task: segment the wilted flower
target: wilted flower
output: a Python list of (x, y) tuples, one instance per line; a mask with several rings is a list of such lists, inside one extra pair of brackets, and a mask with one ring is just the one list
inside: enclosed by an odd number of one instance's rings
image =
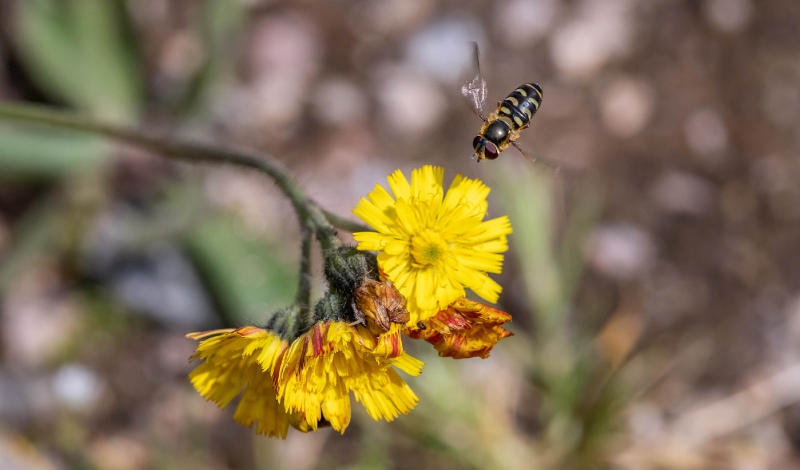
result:
[(458, 359), (477, 357), (486, 358), (495, 344), (502, 339), (513, 334), (504, 329), (501, 325), (511, 320), (511, 316), (507, 313), (462, 297), (446, 308), (427, 320), (418, 324), (416, 328), (410, 327), (406, 330), (410, 337), (417, 339), (423, 339), (432, 344), (442, 357), (450, 357)]
[(354, 293), (354, 310), (358, 321), (364, 323), (372, 334), (378, 335), (388, 332), (392, 323), (404, 324), (409, 320), (410, 315), (406, 308), (407, 301), (391, 283), (387, 281), (381, 282), (366, 278), (364, 282)]

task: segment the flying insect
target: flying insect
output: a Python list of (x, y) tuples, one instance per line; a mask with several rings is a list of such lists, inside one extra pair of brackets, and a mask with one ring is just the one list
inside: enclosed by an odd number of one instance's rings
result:
[(532, 162), (538, 161), (526, 154), (516, 141), (519, 137), (520, 131), (529, 127), (531, 120), (542, 104), (543, 90), (537, 83), (526, 83), (518, 87), (503, 100), (499, 102), (496, 111), (484, 117), (483, 107), (487, 96), (487, 85), (481, 73), (480, 66), (479, 51), (477, 43), (472, 43), (474, 52), (473, 61), (473, 71), (463, 85), (461, 90), (462, 94), (468, 101), (472, 110), (484, 123), (473, 141), (474, 152), (471, 158), (477, 158), (478, 161), (493, 160), (510, 145), (514, 145), (526, 158)]

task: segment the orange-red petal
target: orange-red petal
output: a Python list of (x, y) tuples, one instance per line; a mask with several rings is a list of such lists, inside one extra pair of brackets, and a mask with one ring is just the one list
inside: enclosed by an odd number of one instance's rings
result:
[(501, 326), (512, 319), (510, 314), (466, 298), (460, 298), (433, 317), (416, 325), (409, 325), (404, 332), (412, 338), (425, 340), (433, 345), (441, 357), (451, 357), (457, 359), (477, 357), (487, 358), (496, 343), (513, 334)]

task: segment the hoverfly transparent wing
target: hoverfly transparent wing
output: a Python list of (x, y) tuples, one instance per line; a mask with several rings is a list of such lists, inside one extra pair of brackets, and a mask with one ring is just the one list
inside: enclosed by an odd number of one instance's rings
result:
[(561, 166), (555, 162), (551, 160), (541, 157), (534, 157), (525, 152), (521, 145), (514, 141), (509, 142), (525, 157), (528, 162), (535, 166), (537, 165), (541, 165), (545, 166), (556, 174), (559, 174), (561, 171)]
[(480, 65), (480, 55), (477, 42), (471, 42), (470, 44), (473, 50), (473, 54), (471, 66), (462, 85), (461, 91), (469, 106), (475, 114), (485, 122), (487, 121), (484, 115), (483, 107), (487, 97), (487, 85), (481, 74)]

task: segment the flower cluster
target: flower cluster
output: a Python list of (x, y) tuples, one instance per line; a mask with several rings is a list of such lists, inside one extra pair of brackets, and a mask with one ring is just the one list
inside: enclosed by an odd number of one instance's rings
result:
[(427, 166), (414, 171), (410, 184), (399, 170), (388, 177), (393, 196), (379, 185), (354, 208), (354, 213), (377, 231), (354, 233), (358, 247), (332, 247), (325, 251), (325, 275), (329, 290), (308, 316), (298, 305), (274, 313), (265, 328), (247, 327), (188, 334), (188, 338), (201, 340), (192, 359), (203, 361), (190, 374), (191, 382), (202, 396), (223, 408), (240, 395), (234, 419), (244, 426), (256, 426), (257, 433), (285, 439), (289, 425), (306, 433), (326, 424), (343, 433), (351, 417), (350, 392), (372, 418), (391, 420), (412, 410), (419, 400), (396, 369), (417, 377), (425, 364), (404, 352), (402, 335), (431, 342), (442, 357), (456, 358), (487, 357), (495, 343), (511, 334), (501, 326), (510, 320), (509, 314), (465, 298), (466, 287), (488, 301), (495, 302), (502, 288), (486, 274), (500, 272), (511, 226), (506, 216), (486, 221), (488, 188), (479, 181), (457, 176), (446, 193), (443, 189), (443, 169)]

